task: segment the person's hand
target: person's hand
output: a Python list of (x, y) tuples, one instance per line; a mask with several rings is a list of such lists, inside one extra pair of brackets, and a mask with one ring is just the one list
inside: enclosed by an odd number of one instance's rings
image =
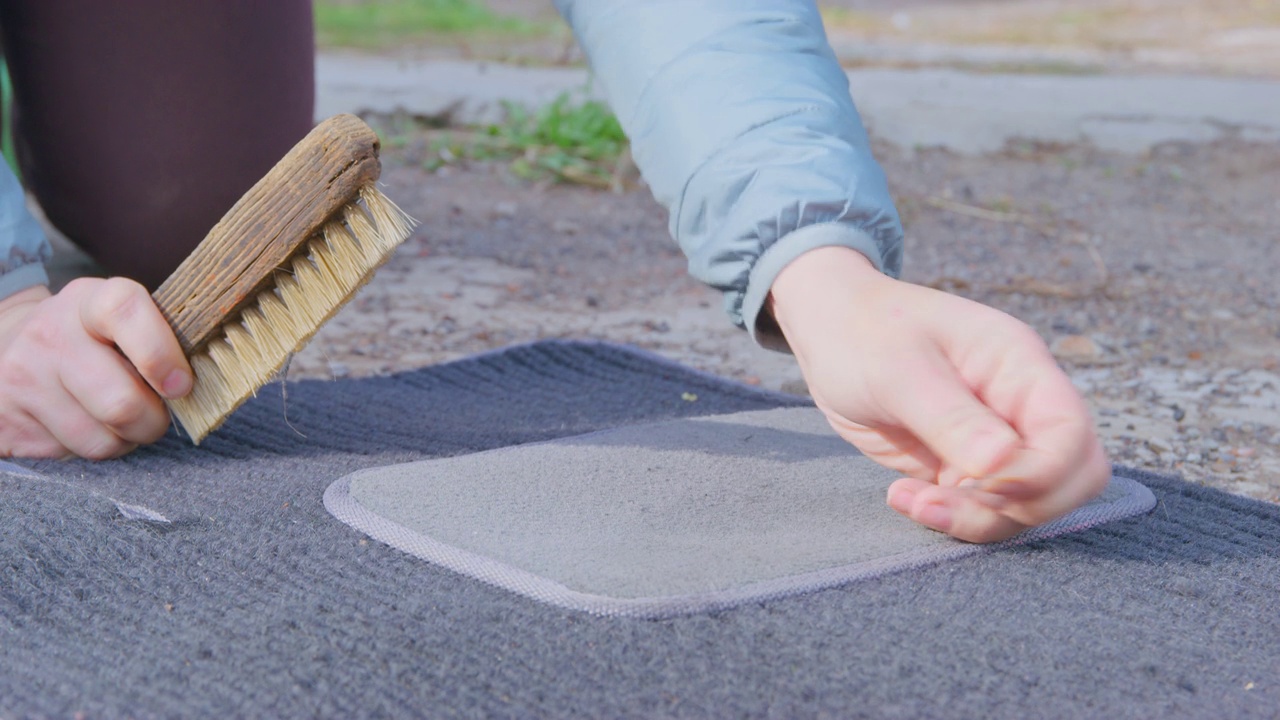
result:
[(877, 462), (906, 476), (889, 486), (888, 505), (926, 526), (970, 542), (995, 542), (1069, 512), (1100, 493), (1109, 481), (1110, 467), (1083, 400), (1034, 330), (1008, 315), (975, 302), (884, 276), (862, 255), (848, 248), (826, 247), (807, 252), (785, 267), (772, 286), (769, 307), (798, 361), (815, 402), (838, 434)]
[(93, 459), (116, 457), (164, 435), (170, 415), (158, 394), (171, 398), (185, 395), (192, 386), (191, 370), (172, 331), (144, 287), (128, 279), (86, 279), (75, 280), (54, 296), (44, 286), (27, 289), (0, 301), (0, 457), (65, 457), (76, 455)]

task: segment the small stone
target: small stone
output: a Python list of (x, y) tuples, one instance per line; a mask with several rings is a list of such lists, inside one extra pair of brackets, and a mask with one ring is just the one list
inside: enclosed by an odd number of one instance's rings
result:
[(511, 218), (515, 217), (518, 211), (518, 206), (515, 202), (507, 201), (503, 201), (495, 204), (492, 212), (495, 217), (500, 217)]
[(334, 379), (339, 379), (347, 377), (350, 373), (349, 367), (345, 364), (340, 362), (329, 362), (329, 369), (331, 374)]
[(665, 321), (661, 321), (645, 320), (642, 326), (647, 330), (657, 333), (666, 333), (670, 331), (670, 325)]
[(1099, 346), (1090, 337), (1083, 335), (1063, 335), (1054, 340), (1050, 347), (1051, 351), (1056, 357), (1066, 360), (1090, 360), (1098, 357), (1101, 353)]
[(805, 396), (809, 396), (809, 390), (807, 384), (802, 380), (789, 380), (782, 383), (780, 388), (782, 392), (794, 395)]
[(570, 220), (559, 219), (553, 222), (551, 228), (555, 232), (566, 235), (575, 235), (579, 233), (581, 229), (580, 225)]
[(1199, 463), (1203, 460), (1203, 456), (1199, 453), (1194, 452), (1188, 453), (1185, 457), (1185, 461), (1189, 463)]

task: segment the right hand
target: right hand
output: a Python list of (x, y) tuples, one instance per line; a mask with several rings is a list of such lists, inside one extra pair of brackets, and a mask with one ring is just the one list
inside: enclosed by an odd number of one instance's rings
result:
[(193, 375), (175, 336), (145, 288), (126, 278), (84, 278), (73, 281), (55, 295), (43, 286), (26, 289), (0, 301), (0, 456), (6, 457), (106, 459), (123, 455), (139, 445), (157, 441), (167, 430), (170, 417), (161, 397), (179, 398), (191, 390)]
[(1110, 478), (1110, 466), (1085, 402), (1035, 331), (1011, 316), (975, 302), (885, 276), (857, 251), (839, 246), (809, 250), (783, 269), (774, 282), (769, 305), (800, 365), (813, 398), (837, 433), (872, 459), (904, 475), (888, 488), (888, 504), (900, 513), (931, 528), (970, 542), (994, 542), (1066, 514), (1103, 491)]

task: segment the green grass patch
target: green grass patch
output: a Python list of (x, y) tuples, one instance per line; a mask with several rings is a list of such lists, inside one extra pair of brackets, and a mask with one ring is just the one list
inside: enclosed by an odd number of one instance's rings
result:
[(855, 32), (867, 34), (876, 34), (888, 32), (892, 27), (890, 20), (882, 14), (876, 14), (858, 11), (842, 7), (830, 7), (820, 4), (820, 12), (825, 25), (829, 28), (835, 28), (849, 32)]
[(3, 153), (4, 159), (16, 176), (19, 174), (13, 135), (12, 120), (13, 93), (11, 80), (7, 68), (7, 63), (0, 59), (0, 149)]
[(446, 35), (528, 35), (546, 30), (540, 24), (495, 13), (476, 0), (315, 0), (314, 13), (318, 45), (330, 47), (375, 48), (406, 44), (413, 41)]
[(606, 188), (617, 188), (630, 164), (627, 139), (617, 119), (605, 104), (594, 100), (576, 101), (568, 94), (562, 94), (549, 104), (535, 111), (513, 103), (504, 104), (506, 116), (503, 122), (476, 129), (446, 132), (431, 141), (425, 167), (430, 170), (466, 160), (504, 162), (515, 177), (535, 181), (549, 180)]

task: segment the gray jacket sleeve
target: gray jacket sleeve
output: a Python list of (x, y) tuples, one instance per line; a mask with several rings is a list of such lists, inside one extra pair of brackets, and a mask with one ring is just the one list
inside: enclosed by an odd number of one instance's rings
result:
[(611, 106), (631, 140), (634, 159), (656, 197), (670, 212), (670, 231), (687, 255), (692, 276), (724, 292), (730, 319), (750, 330), (762, 346), (786, 350), (779, 331), (760, 311), (777, 273), (801, 253), (820, 246), (846, 246), (862, 252), (881, 270), (895, 276), (901, 269), (902, 226), (848, 90), (848, 80), (828, 44), (814, 0), (555, 0), (559, 10), (572, 27)]
[(0, 299), (33, 286), (47, 284), (48, 280), (44, 266), (51, 256), (50, 246), (39, 223), (26, 208), (24, 190), (7, 165), (0, 159)]

